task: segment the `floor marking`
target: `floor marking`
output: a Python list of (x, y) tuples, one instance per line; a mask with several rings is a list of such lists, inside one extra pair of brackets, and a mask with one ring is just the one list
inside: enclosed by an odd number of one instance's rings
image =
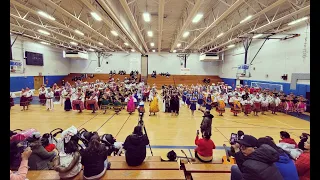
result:
[(78, 129), (90, 121), (96, 117), (100, 114), (102, 113), (98, 113), (96, 114), (91, 118), (85, 122), (76, 129)]
[(97, 130), (98, 132), (104, 125), (105, 124), (111, 119), (115, 116), (116, 113), (114, 113), (111, 117), (106, 120)]
[(291, 128), (297, 129), (295, 128), (297, 127), (294, 127), (286, 123), (280, 121), (274, 118), (273, 118), (266, 116), (264, 116), (270, 119), (274, 120), (282, 124), (290, 127)]
[[(194, 149), (198, 146), (175, 146), (159, 145), (151, 145), (151, 148), (158, 149)], [(219, 150), (224, 150), (224, 147), (222, 146), (216, 146), (216, 149)], [(145, 147), (149, 149), (149, 145), (148, 145)]]
[(191, 158), (193, 158), (193, 156), (190, 149), (188, 149), (188, 150), (190, 154)]
[(116, 139), (117, 136), (120, 132), (130, 117), (131, 115), (130, 113), (128, 117), (126, 120), (119, 130), (118, 133), (114, 136)]

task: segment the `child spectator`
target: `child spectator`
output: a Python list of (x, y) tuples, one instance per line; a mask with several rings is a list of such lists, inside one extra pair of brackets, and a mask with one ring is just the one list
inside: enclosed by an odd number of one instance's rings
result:
[(286, 143), (295, 145), (295, 148), (298, 148), (298, 146), (294, 139), (290, 138), (290, 134), (289, 133), (285, 131), (281, 131), (280, 134), (280, 138), (282, 139), (278, 142), (282, 143)]

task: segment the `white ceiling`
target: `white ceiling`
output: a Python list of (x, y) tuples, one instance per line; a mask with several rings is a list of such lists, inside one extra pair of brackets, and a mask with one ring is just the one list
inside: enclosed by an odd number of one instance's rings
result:
[[(275, 33), (284, 32), (292, 27), (287, 24), (292, 21), (310, 15), (310, 0), (10, 0), (10, 28), (12, 33), (39, 41), (44, 41), (61, 48), (73, 50), (86, 50), (93, 49), (97, 51), (119, 51), (128, 52), (132, 49), (145, 54), (154, 50), (158, 52), (167, 52), (175, 50), (179, 52), (201, 52), (220, 51), (229, 45), (244, 40), (238, 37), (250, 37), (254, 35), (247, 33)], [(49, 20), (39, 15), (38, 11), (43, 11), (55, 18), (55, 20)], [(144, 22), (142, 14), (148, 11), (151, 15), (151, 22)], [(192, 23), (192, 19), (199, 13), (203, 13), (203, 18), (197, 23)], [(96, 12), (103, 20), (98, 22), (91, 16), (91, 12)], [(47, 31), (51, 35), (44, 35), (38, 32), (39, 29)], [(253, 16), (247, 22), (239, 23), (249, 15)], [(191, 33), (186, 39), (181, 35), (187, 31)], [(148, 37), (147, 31), (153, 31), (153, 37)], [(84, 35), (80, 35), (75, 32), (76, 29), (84, 33)], [(118, 36), (112, 35), (111, 31), (116, 31)], [(69, 43), (74, 41), (79, 45), (73, 45)], [(124, 45), (125, 41), (129, 46)], [(177, 44), (182, 44), (178, 48)], [(149, 45), (153, 42), (154, 46)]]

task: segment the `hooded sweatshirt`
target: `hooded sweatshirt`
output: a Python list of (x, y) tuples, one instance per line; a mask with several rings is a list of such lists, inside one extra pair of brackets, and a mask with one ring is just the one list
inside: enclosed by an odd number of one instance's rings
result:
[(298, 174), (293, 160), (289, 158), (289, 156), (285, 153), (284, 152), (280, 154), (279, 159), (275, 164), (280, 172), (284, 180), (299, 180)]
[(129, 166), (136, 166), (141, 165), (141, 164), (144, 160), (146, 156), (146, 145), (150, 144), (149, 143), (149, 140), (146, 135), (141, 135), (141, 136), (134, 134), (130, 134), (126, 139), (123, 145), (124, 149), (126, 150), (125, 155), (126, 161)]
[(30, 168), (30, 170), (46, 170), (51, 168), (48, 164), (56, 155), (56, 153), (54, 152), (48, 152), (42, 145), (39, 139), (35, 141), (30, 143), (29, 145), (31, 148), (32, 152), (30, 156), (28, 161), (28, 165)]
[(214, 116), (211, 114), (205, 114), (203, 117), (203, 119), (200, 126), (201, 132), (207, 131), (211, 132), (212, 128), (212, 120)]

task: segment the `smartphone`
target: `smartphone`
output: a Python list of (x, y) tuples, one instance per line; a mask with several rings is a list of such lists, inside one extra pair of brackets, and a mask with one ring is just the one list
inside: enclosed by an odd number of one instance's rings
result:
[(231, 133), (230, 140), (230, 144), (232, 145), (236, 143), (237, 138), (237, 134), (235, 133)]

